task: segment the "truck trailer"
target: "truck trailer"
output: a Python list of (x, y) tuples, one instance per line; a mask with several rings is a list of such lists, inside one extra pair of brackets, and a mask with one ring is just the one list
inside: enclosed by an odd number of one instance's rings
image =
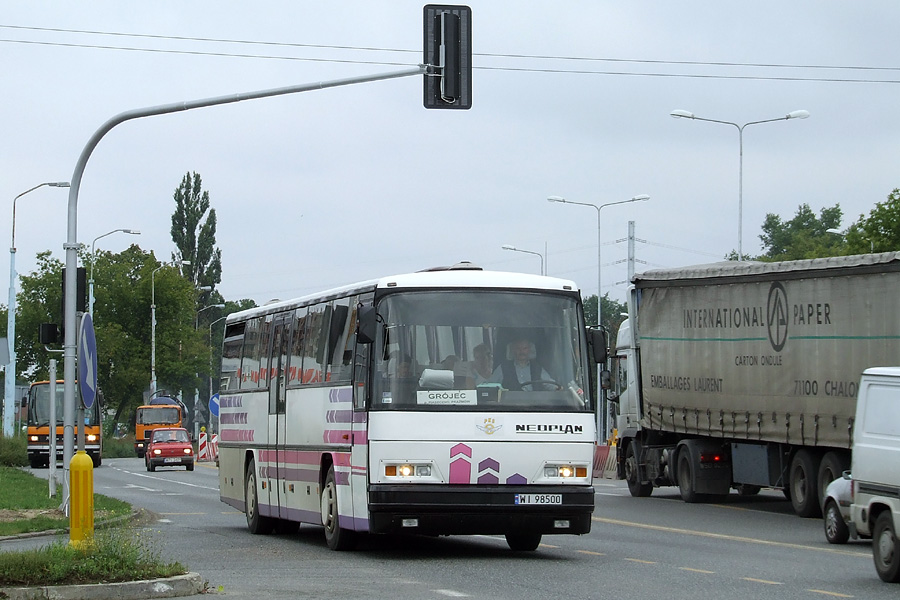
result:
[(781, 489), (800, 516), (819, 516), (824, 487), (850, 466), (858, 383), (865, 368), (896, 365), (900, 359), (900, 252), (780, 262), (724, 262), (680, 268), (652, 270), (634, 276), (628, 299), (628, 318), (620, 327), (611, 364), (610, 403), (616, 408), (618, 477), (626, 480), (632, 496), (650, 496), (654, 487), (677, 486), (685, 502), (698, 502), (729, 493), (756, 494), (764, 487)]

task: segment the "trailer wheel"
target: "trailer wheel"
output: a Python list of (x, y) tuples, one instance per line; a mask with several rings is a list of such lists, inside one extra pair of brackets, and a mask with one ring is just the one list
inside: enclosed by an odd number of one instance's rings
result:
[(831, 482), (841, 477), (843, 472), (849, 468), (846, 458), (842, 453), (830, 451), (823, 456), (818, 472), (818, 490), (820, 503), (824, 509), (825, 490)]
[(790, 473), (790, 488), (792, 505), (796, 513), (802, 517), (816, 517), (821, 516), (820, 500), (817, 496), (819, 492), (818, 480), (818, 466), (816, 458), (808, 449), (801, 449), (796, 454), (791, 464)]
[(678, 453), (677, 464), (677, 481), (681, 497), (685, 503), (694, 503), (699, 502), (704, 499), (704, 495), (700, 494), (695, 491), (690, 453), (689, 449), (683, 449)]
[(886, 582), (893, 583), (900, 583), (900, 547), (890, 511), (883, 511), (876, 520), (873, 532), (873, 554), (876, 571), (881, 579)]
[(271, 518), (260, 515), (258, 498), (257, 494), (256, 477), (255, 460), (251, 459), (245, 477), (245, 507), (248, 530), (253, 534), (266, 534), (271, 533), (273, 526), (273, 522)]
[(637, 442), (632, 441), (627, 448), (625, 458), (625, 478), (630, 492), (633, 497), (649, 497), (652, 493), (653, 487), (652, 483), (642, 483), (640, 479), (640, 474), (638, 460), (635, 449)]
[(537, 549), (540, 544), (543, 535), (539, 533), (523, 532), (510, 532), (505, 535), (508, 546), (513, 551), (533, 551)]
[(321, 496), (321, 512), (322, 522), (324, 526), (327, 545), (332, 550), (340, 551), (352, 549), (356, 543), (356, 532), (341, 527), (340, 518), (338, 511), (337, 490), (334, 467), (330, 466), (327, 473)]

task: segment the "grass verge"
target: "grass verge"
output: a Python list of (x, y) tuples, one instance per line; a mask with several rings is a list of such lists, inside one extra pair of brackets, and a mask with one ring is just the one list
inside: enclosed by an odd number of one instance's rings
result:
[(160, 562), (159, 551), (153, 547), (153, 539), (146, 532), (127, 528), (112, 528), (96, 532), (92, 542), (75, 547), (60, 541), (38, 549), (15, 552), (0, 553), (0, 587), (24, 587), (42, 585), (64, 585), (121, 582), (163, 578), (184, 574), (188, 571), (179, 562), (167, 563)]
[[(56, 497), (49, 498), (49, 485), (47, 481), (17, 468), (0, 466), (0, 536), (13, 535), (30, 532), (63, 529), (69, 527), (69, 518), (57, 510), (61, 502), (61, 489), (58, 485)], [(98, 494), (94, 494), (94, 513), (95, 523), (101, 520), (130, 514), (132, 508), (127, 503)]]
[[(72, 547), (65, 541), (58, 541), (38, 549), (12, 552), (0, 552), (0, 587), (100, 583), (162, 578), (185, 574), (187, 569), (178, 562), (168, 563), (162, 562), (158, 551), (154, 546), (153, 534), (144, 530), (121, 526), (105, 529), (97, 529), (91, 542)], [(57, 498), (49, 498), (48, 482), (16, 468), (0, 465), (0, 536), (26, 532), (63, 529), (69, 526), (68, 518), (56, 510), (60, 501), (61, 490), (57, 490)], [(94, 494), (95, 520), (131, 514), (131, 508), (129, 504), (98, 494)]]

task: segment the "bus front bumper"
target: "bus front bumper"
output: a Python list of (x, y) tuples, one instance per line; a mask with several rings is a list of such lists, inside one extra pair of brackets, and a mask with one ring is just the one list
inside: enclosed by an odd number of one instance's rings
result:
[(369, 528), (372, 533), (404, 532), (437, 535), (503, 534), (522, 531), (545, 534), (585, 534), (590, 532), (594, 501), (594, 489), (589, 486), (526, 486), (390, 485), (376, 484), (369, 487)]

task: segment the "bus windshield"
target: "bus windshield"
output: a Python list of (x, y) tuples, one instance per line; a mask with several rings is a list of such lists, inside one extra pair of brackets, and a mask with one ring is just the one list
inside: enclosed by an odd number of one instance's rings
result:
[(176, 424), (180, 423), (180, 417), (179, 410), (176, 406), (154, 405), (156, 406), (141, 407), (137, 409), (136, 422), (143, 425), (154, 424)]
[(577, 297), (547, 293), (485, 290), (400, 292), (387, 296), (378, 304), (379, 326), (375, 347), (372, 410), (512, 411), (590, 412), (593, 408), (587, 391), (589, 369), (584, 350), (584, 329)]
[[(31, 386), (29, 390), (27, 424), (33, 426), (45, 426), (50, 424), (50, 407), (49, 403), (50, 393), (50, 383), (39, 383)], [(56, 386), (56, 418), (58, 424), (62, 424), (64, 412), (64, 382), (59, 382)], [(92, 426), (99, 424), (98, 402), (95, 402), (91, 410), (85, 410), (85, 425)], [(76, 406), (81, 402), (76, 398)]]

